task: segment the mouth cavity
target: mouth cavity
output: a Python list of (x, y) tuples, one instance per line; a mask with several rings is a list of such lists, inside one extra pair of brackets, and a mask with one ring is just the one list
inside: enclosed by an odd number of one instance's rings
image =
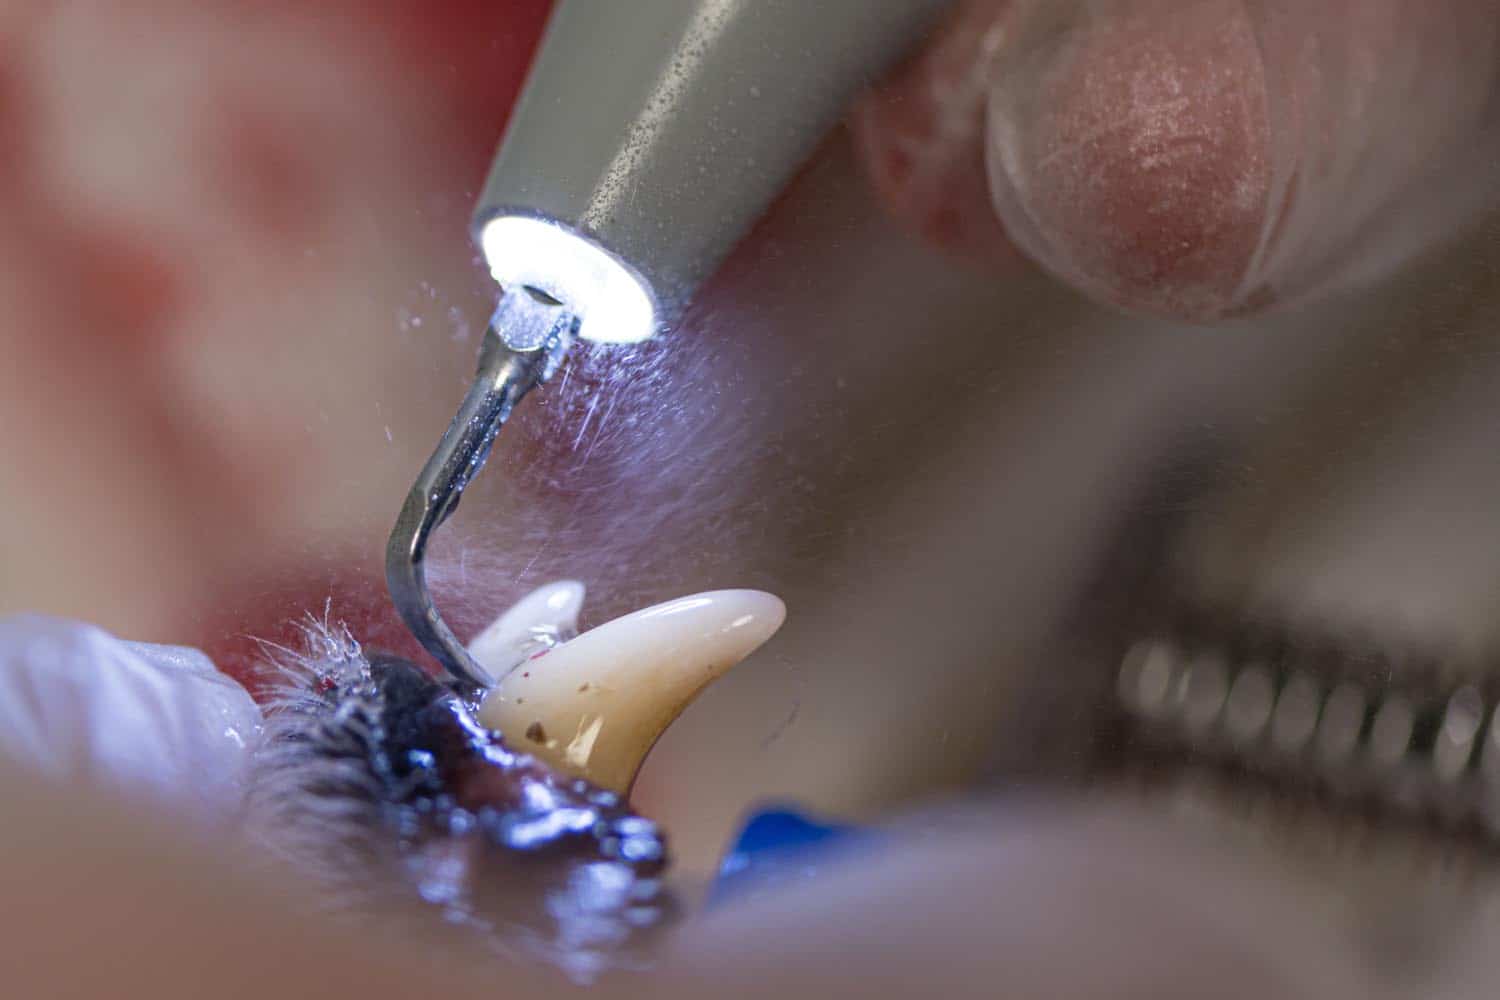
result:
[(784, 619), (784, 606), (771, 595), (753, 591), (716, 591), (655, 605), (574, 636), (584, 588), (565, 580), (534, 591), (476, 638), (470, 652), (501, 680), (472, 701), (405, 658), (365, 651), (345, 627), (308, 618), (298, 647), (268, 647), (271, 665), (283, 681), (267, 705), (265, 737), (252, 758), (247, 814), (252, 836), (292, 866), (314, 877), (335, 911), (365, 915), (418, 900), (447, 923), (468, 927), (497, 949), (538, 954), (584, 982), (610, 966), (635, 964), (678, 907), (662, 879), (669, 863), (666, 837), (655, 823), (633, 811), (626, 797), (642, 762), (660, 734), (706, 686), (768, 639)]

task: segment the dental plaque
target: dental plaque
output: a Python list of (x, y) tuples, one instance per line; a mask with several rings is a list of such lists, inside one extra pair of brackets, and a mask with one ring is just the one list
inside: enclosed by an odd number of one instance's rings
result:
[(655, 823), (632, 810), (628, 796), (644, 758), (664, 730), (706, 686), (773, 636), (785, 617), (778, 598), (750, 589), (709, 592), (666, 602), (575, 634), (585, 588), (565, 580), (541, 588), (520, 601), (468, 645), (468, 655), (498, 681), (481, 691), (435, 677), (406, 659), (365, 652), (344, 628), (313, 620), (305, 622), (302, 649), (273, 649), (273, 661), (285, 682), (267, 713), (265, 738), (251, 768), (249, 815), (254, 835), (297, 868), (318, 878), (344, 910), (361, 914), (418, 899), (447, 922), (467, 926), (497, 948), (543, 955), (582, 980), (613, 964), (630, 964), (675, 908), (662, 877), (669, 861), (665, 836)]

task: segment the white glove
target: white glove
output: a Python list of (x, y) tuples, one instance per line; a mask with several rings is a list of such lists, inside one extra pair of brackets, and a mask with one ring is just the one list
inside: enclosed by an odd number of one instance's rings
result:
[(85, 623), (35, 616), (0, 619), (0, 758), (62, 782), (83, 785), (177, 809), (187, 817), (213, 822), (226, 818), (240, 803), (248, 748), (259, 735), (263, 715), (243, 687), (217, 670), (205, 654), (192, 648), (123, 641)]

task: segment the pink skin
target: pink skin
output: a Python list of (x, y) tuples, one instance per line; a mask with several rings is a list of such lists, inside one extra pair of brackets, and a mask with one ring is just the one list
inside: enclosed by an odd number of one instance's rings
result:
[(937, 244), (966, 258), (1003, 259), (994, 221), (1025, 255), (1089, 296), (1129, 310), (1192, 320), (1211, 320), (1317, 295), (1380, 276), (1462, 225), (1493, 202), (1497, 123), (1492, 112), (1500, 5), (1474, 0), (1130, 0), (1126, 2), (965, 0), (931, 47), (867, 100), (856, 115), (856, 132), (874, 183), (896, 214)]

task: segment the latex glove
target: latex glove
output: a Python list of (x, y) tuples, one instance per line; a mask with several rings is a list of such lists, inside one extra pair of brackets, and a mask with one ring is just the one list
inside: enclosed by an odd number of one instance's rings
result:
[(1015, 249), (1101, 302), (1176, 318), (1215, 319), (1309, 297), (1385, 275), (1409, 257), (1464, 228), (1498, 200), (1500, 5), (1480, 0), (964, 0), (933, 44), (864, 105), (855, 119), (865, 160), (890, 206), (932, 240), (967, 257), (1014, 262)]
[(262, 713), (243, 687), (219, 672), (205, 655), (192, 648), (123, 641), (85, 623), (25, 615), (0, 621), (0, 758), (53, 779), (182, 809), (185, 814), (213, 821), (230, 813), (239, 804), (247, 749), (260, 729)]

